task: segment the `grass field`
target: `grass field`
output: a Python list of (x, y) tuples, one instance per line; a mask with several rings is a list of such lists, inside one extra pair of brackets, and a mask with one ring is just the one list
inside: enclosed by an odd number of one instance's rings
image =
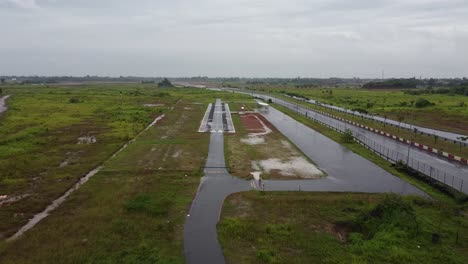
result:
[[(198, 133), (198, 127), (208, 104), (218, 98), (228, 101), (244, 100), (249, 97), (196, 89), (177, 88), (161, 90), (149, 85), (143, 86), (136, 85), (139, 91), (138, 99), (129, 103), (140, 109), (142, 103), (165, 104), (139, 114), (148, 114), (147, 122), (152, 121), (152, 115), (166, 114), (163, 119), (142, 134), (132, 143), (115, 157), (107, 160), (115, 149), (102, 156), (100, 162), (104, 162), (104, 168), (73, 194), (58, 208), (35, 227), (13, 242), (0, 242), (0, 263), (184, 263), (182, 242), (183, 236), (183, 226), (188, 209), (199, 184), (208, 149), (209, 133)], [(35, 210), (42, 210), (58, 194), (44, 197), (44, 202), (40, 204), (32, 203), (26, 198), (0, 207), (3, 226), (12, 232), (25, 222)], [(94, 94), (118, 92), (117, 94), (136, 91), (133, 85), (113, 85), (109, 86), (59, 87), (47, 88), (58, 94), (69, 89), (71, 94), (81, 92), (92, 98)], [(123, 107), (115, 103), (120, 101), (109, 97), (109, 101), (103, 102), (101, 108)], [(49, 145), (36, 147), (35, 152), (39, 154), (60, 146)], [(64, 192), (70, 185), (66, 184), (61, 185), (49, 184), (58, 193)], [(63, 101), (57, 99), (56, 103), (43, 106), (44, 111), (51, 111)], [(34, 91), (37, 97), (47, 96), (49, 92), (45, 87), (42, 93), (39, 89)], [(99, 141), (106, 139), (100, 134), (92, 134), (97, 136), (98, 143), (86, 146), (98, 148)], [(23, 221), (16, 220), (18, 214), (28, 214)], [(22, 112), (27, 105), (17, 105), (16, 111)], [(10, 111), (3, 121), (19, 113)], [(43, 163), (35, 169), (48, 168), (49, 163)], [(77, 145), (74, 134), (70, 140), (70, 145)], [(95, 165), (78, 163), (85, 170), (85, 165), (91, 167)], [(77, 178), (82, 174), (76, 173), (69, 176)], [(134, 130), (136, 135), (144, 126)], [(59, 98), (68, 100), (68, 94)], [(158, 95), (151, 101), (153, 93)], [(43, 135), (35, 135), (39, 138), (47, 137)], [(88, 120), (92, 120), (92, 116), (87, 116)], [(32, 87), (25, 88), (25, 93)], [(127, 115), (127, 110), (120, 110)], [(127, 140), (126, 134), (122, 144)], [(32, 197), (41, 195), (33, 193)]]
[[(233, 194), (226, 200), (218, 229), (218, 233), (227, 263), (466, 263), (468, 259), (468, 220), (466, 216), (466, 209), (428, 201), (418, 197), (400, 197), (372, 194), (284, 192), (252, 192)], [(441, 239), (439, 243), (431, 243), (432, 233), (438, 233)]]
[[(133, 85), (101, 85), (62, 87), (28, 86), (3, 87), (4, 93), (12, 95), (8, 102), (9, 108), (0, 120), (0, 195), (15, 197), (22, 195), (29, 195), (19, 202), (0, 207), (0, 236), (9, 236), (35, 213), (41, 210), (53, 199), (60, 195), (78, 179), (97, 166), (150, 123), (153, 118), (167, 111), (169, 105), (173, 104), (179, 99), (152, 87)], [(79, 138), (93, 136), (98, 140), (93, 144), (79, 144)], [(158, 107), (144, 107), (144, 103), (165, 104)]]

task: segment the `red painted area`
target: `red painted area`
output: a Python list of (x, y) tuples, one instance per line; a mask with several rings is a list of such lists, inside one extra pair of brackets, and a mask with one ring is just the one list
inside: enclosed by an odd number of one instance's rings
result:
[(267, 121), (264, 117), (259, 114), (253, 113), (255, 114), (250, 114), (240, 115), (241, 121), (248, 132), (258, 133), (265, 132), (265, 129), (264, 129), (262, 124), (261, 123), (262, 122), (269, 128), (273, 130), (275, 129), (272, 124)]

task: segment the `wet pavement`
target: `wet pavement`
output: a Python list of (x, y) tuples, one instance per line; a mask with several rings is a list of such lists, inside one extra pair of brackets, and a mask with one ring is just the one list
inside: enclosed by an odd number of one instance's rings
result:
[(423, 192), (406, 182), (394, 176), (368, 160), (354, 153), (343, 146), (304, 125), (285, 114), (275, 109), (270, 107), (268, 111), (262, 111), (261, 114), (292, 142), (323, 171), (329, 175), (325, 178), (314, 180), (274, 181), (265, 181), (265, 190), (282, 190), (286, 189), (290, 190), (331, 191), (376, 192), (391, 192), (403, 194), (416, 194), (423, 195)]
[(7, 96), (0, 97), (0, 115), (5, 111), (7, 110), (6, 101), (10, 96), (11, 95), (5, 95)]
[[(264, 187), (265, 191), (318, 191), (389, 192), (427, 196), (426, 194), (413, 186), (392, 175), (360, 156), (350, 151), (333, 141), (274, 109), (262, 114), (324, 171), (328, 174), (326, 178), (306, 180), (264, 180), (261, 186), (258, 181), (247, 181), (231, 176), (225, 168), (223, 132), (211, 132), (208, 158), (205, 167), (205, 175), (202, 179), (196, 196), (187, 215), (184, 231), (184, 252), (187, 263), (225, 263), (221, 247), (217, 238), (217, 231), (216, 227), (219, 220), (224, 200), (230, 194)], [(215, 125), (222, 124), (222, 116), (215, 110), (213, 121)], [(215, 107), (221, 107), (221, 101), (217, 99)]]
[[(423, 132), (429, 135), (437, 135), (441, 138), (445, 138), (454, 141), (460, 142), (459, 137), (467, 136), (461, 134), (445, 131), (434, 129), (419, 126), (402, 122), (398, 122), (398, 121), (374, 115), (367, 114), (361, 113), (340, 107), (322, 103), (318, 103), (322, 106), (335, 110), (339, 111), (358, 116), (359, 117), (363, 117), (385, 123), (395, 126), (403, 128), (412, 130), (416, 128), (421, 132)], [(302, 100), (301, 98), (291, 97), (293, 98), (311, 103), (312, 104), (317, 104), (318, 102), (312, 99), (308, 100)]]
[[(427, 164), (449, 175), (452, 175), (468, 182), (468, 166), (455, 161), (451, 161), (444, 158), (440, 158), (438, 155), (426, 152), (415, 147), (410, 147), (406, 144), (367, 130), (363, 128), (357, 127), (335, 119), (326, 116), (303, 107), (283, 100), (263, 95), (257, 95), (261, 98), (267, 100), (271, 98), (273, 101), (290, 109), (316, 119), (318, 119), (325, 123), (332, 122), (348, 129), (352, 130), (354, 135), (359, 135), (365, 137), (370, 140), (377, 142), (389, 149), (403, 154), (402, 160), (406, 160), (406, 156), (409, 147), (410, 159), (412, 159)], [(466, 193), (468, 193), (468, 184), (463, 184), (461, 190)]]

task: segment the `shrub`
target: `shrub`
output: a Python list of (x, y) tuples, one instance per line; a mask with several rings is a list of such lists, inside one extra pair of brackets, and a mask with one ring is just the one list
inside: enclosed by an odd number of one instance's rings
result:
[(80, 103), (81, 101), (77, 98), (73, 97), (69, 99), (69, 103)]
[(344, 133), (341, 136), (341, 140), (346, 143), (349, 143), (353, 142), (354, 137), (351, 130), (350, 129), (346, 129)]
[(431, 106), (435, 105), (433, 104), (435, 103), (432, 103), (426, 99), (423, 98), (419, 98), (415, 103), (415, 107), (420, 108)]

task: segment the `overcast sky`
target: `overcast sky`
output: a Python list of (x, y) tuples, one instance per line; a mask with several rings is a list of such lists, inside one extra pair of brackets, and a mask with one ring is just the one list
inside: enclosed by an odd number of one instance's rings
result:
[(96, 75), (113, 76), (126, 75), (149, 76), (183, 76), (308, 77), (380, 77), (383, 69), (386, 77), (468, 77), (468, 0), (283, 0), (133, 0), (0, 0), (0, 75)]

